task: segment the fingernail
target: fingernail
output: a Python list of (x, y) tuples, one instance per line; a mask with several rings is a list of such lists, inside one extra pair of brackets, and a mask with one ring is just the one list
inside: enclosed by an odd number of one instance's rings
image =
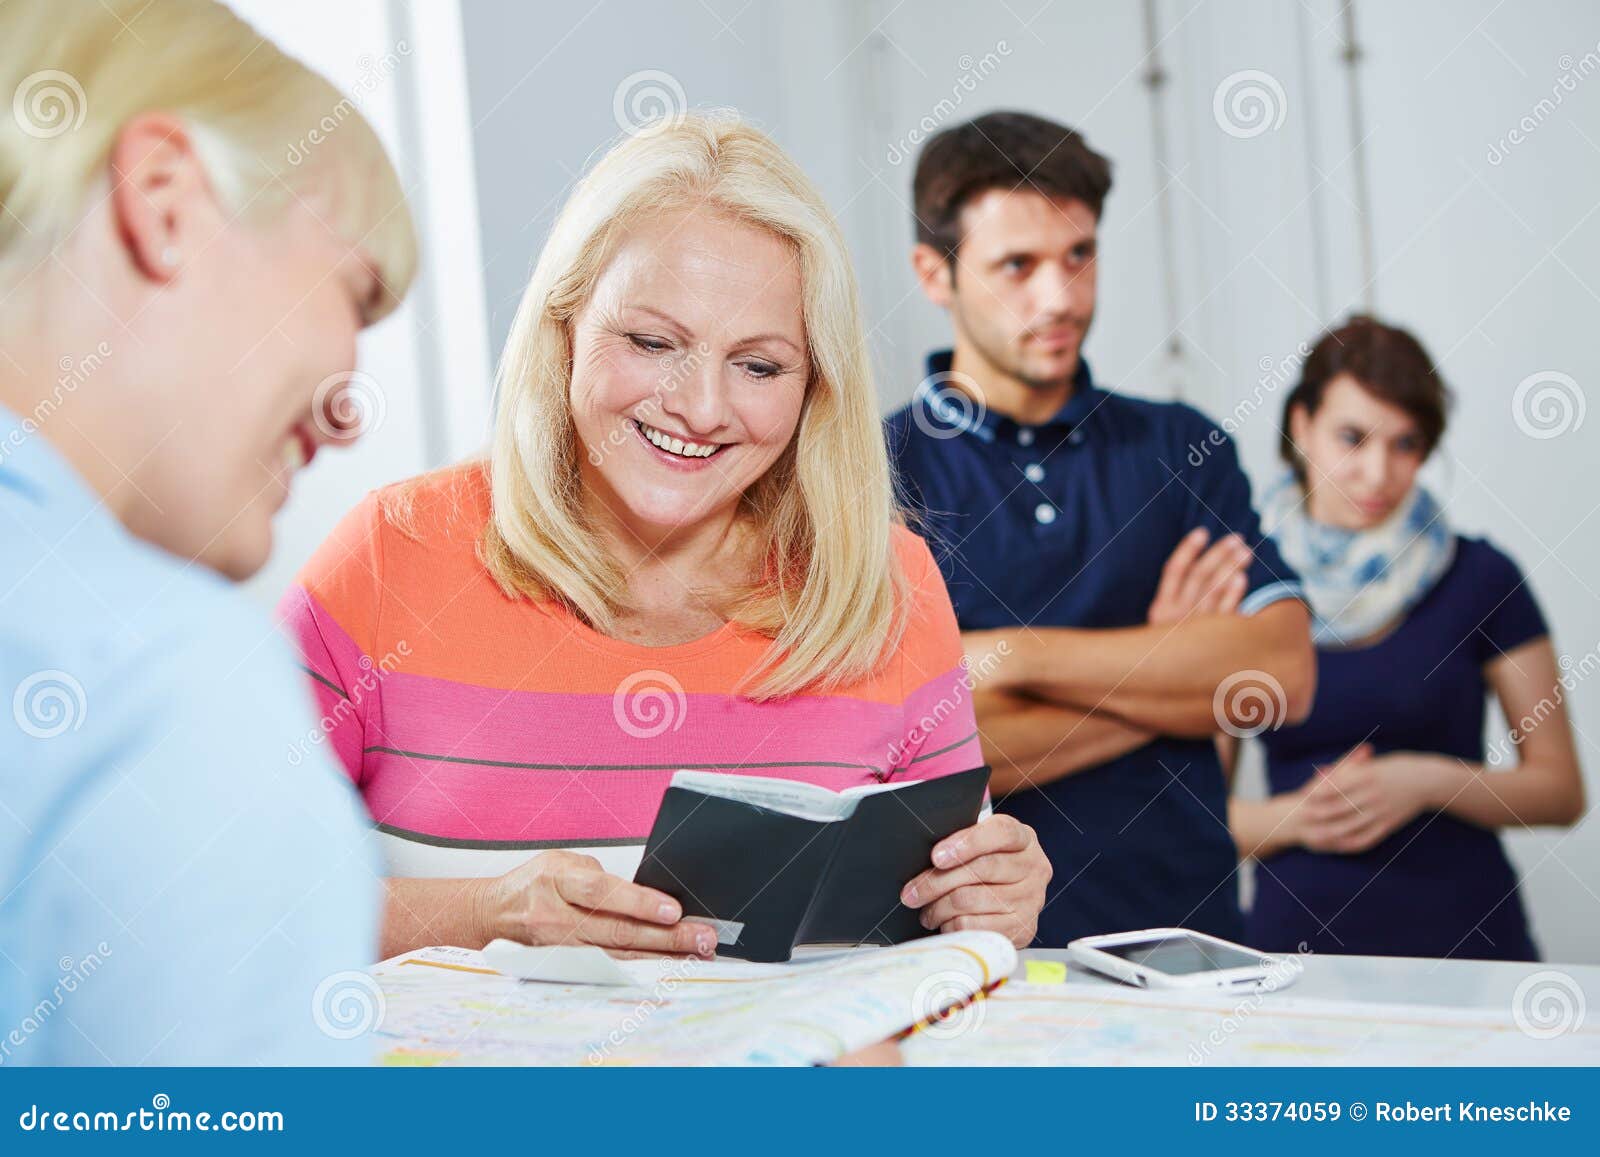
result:
[(912, 885), (908, 885), (903, 889), (901, 898), (905, 906), (910, 907), (914, 907), (918, 906), (918, 891), (916, 887)]
[(658, 917), (661, 922), (666, 923), (673, 923), (677, 921), (679, 914), (678, 909), (676, 905), (668, 902), (662, 902), (658, 909)]
[(933, 855), (934, 862), (937, 866), (946, 867), (953, 863), (955, 858), (954, 854), (949, 848), (940, 848), (935, 851)]
[(715, 951), (716, 945), (716, 939), (710, 932), (698, 934), (696, 941), (697, 951), (703, 955), (710, 955)]

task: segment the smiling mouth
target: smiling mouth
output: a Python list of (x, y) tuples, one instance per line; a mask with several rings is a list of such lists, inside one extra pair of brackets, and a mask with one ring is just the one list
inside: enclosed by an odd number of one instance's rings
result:
[(280, 453), (282, 464), (287, 473), (292, 474), (310, 464), (317, 451), (316, 441), (307, 430), (304, 423), (297, 423), (286, 436), (281, 446)]
[(714, 456), (723, 450), (727, 444), (715, 443), (698, 443), (677, 438), (642, 422), (635, 418), (631, 420), (640, 434), (655, 447), (667, 453), (686, 459), (702, 459)]

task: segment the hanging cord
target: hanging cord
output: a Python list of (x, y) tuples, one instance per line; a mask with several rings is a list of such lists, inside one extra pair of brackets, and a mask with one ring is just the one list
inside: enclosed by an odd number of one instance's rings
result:
[(1158, 182), (1156, 197), (1159, 225), (1169, 383), (1175, 398), (1184, 398), (1186, 382), (1186, 351), (1179, 328), (1180, 292), (1176, 254), (1177, 240), (1170, 187), (1171, 157), (1164, 90), (1169, 78), (1161, 60), (1156, 0), (1143, 0), (1143, 10), (1147, 68), (1142, 77), (1150, 95), (1151, 135)]
[(1362, 269), (1361, 305), (1365, 312), (1375, 313), (1375, 283), (1376, 271), (1365, 131), (1362, 107), (1359, 65), (1363, 57), (1357, 34), (1354, 4), (1345, 4), (1342, 15), (1345, 47), (1342, 56), (1347, 72), (1347, 89), (1349, 101), (1349, 117), (1353, 147), (1353, 165)]

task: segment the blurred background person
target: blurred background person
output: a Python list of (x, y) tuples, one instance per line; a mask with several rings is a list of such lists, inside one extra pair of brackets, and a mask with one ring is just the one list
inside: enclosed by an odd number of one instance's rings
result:
[(327, 987), (375, 958), (380, 884), (360, 802), (320, 748), (302, 677), (270, 619), (232, 587), (264, 565), (273, 544), (272, 522), (298, 472), (323, 445), (349, 440), (337, 390), (355, 365), (357, 332), (392, 311), (411, 280), (416, 246), (405, 199), (381, 144), (360, 116), (348, 117), (306, 165), (287, 164), (289, 146), (346, 98), (212, 0), (163, 0), (76, 5), (17, 0), (0, 6), (0, 90), (28, 94), (0, 124), (0, 399), (0, 686), (13, 712), (0, 728), (0, 995), (6, 1064), (284, 1064), (364, 1060), (365, 1041), (334, 1036)]
[(932, 353), (911, 404), (887, 418), (887, 437), (901, 480), (946, 574), (972, 668), (982, 674), (975, 699), (985, 758), (995, 769), (996, 807), (1035, 828), (1054, 868), (1054, 890), (1041, 922), (1040, 943), (1059, 948), (1078, 936), (1180, 925), (1235, 940), (1242, 936), (1235, 848), (1226, 823), (1228, 791), (1212, 740), (1237, 697), (1219, 693), (1239, 671), (1278, 688), (1286, 717), (1302, 718), (1313, 693), (1309, 619), (1296, 578), (1262, 534), (1232, 442), (1192, 406), (1130, 396), (1099, 383), (1081, 352), (1096, 313), (1099, 222), (1111, 184), (1110, 163), (1068, 127), (1025, 113), (1004, 111), (951, 127), (929, 142), (916, 162), (913, 263), (924, 294), (948, 311), (955, 347)]
[[(1449, 398), (1430, 356), (1409, 332), (1361, 315), (1320, 337), (1285, 404), (1281, 454), (1291, 474), (1263, 500), (1263, 523), (1302, 580), (1315, 617), (1319, 689), (1309, 718), (1261, 734), (1271, 795), (1266, 801), (1233, 800), (1230, 816), (1241, 854), (1258, 859), (1255, 899), (1248, 918), (1248, 942), (1262, 950), (1519, 960), (1537, 960), (1517, 878), (1497, 834), (1502, 827), (1575, 824), (1585, 810), (1585, 795), (1555, 652), (1544, 617), (1517, 564), (1486, 539), (1455, 533), (1445, 510), (1416, 476), (1444, 434)], [(1511, 724), (1509, 770), (1485, 762), (1485, 702), (1492, 695)]]

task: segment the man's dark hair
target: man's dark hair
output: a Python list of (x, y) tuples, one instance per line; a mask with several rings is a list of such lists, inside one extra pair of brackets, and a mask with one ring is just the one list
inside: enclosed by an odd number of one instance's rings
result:
[(1339, 375), (1350, 375), (1367, 393), (1404, 411), (1417, 425), (1424, 457), (1430, 454), (1444, 434), (1451, 394), (1426, 350), (1410, 332), (1364, 315), (1354, 315), (1343, 325), (1324, 334), (1304, 362), (1299, 382), (1286, 400), (1280, 436), (1280, 454), (1304, 484), (1304, 468), (1289, 432), (1291, 410), (1298, 404), (1311, 416), (1321, 405), (1327, 385)]
[(1110, 161), (1090, 148), (1078, 131), (1026, 112), (993, 112), (940, 132), (926, 143), (919, 157), (913, 183), (913, 198), (917, 241), (935, 247), (947, 258), (954, 257), (962, 239), (961, 212), (970, 201), (993, 189), (1010, 190), (1027, 187), (1053, 199), (1082, 201), (1098, 219), (1112, 182)]

